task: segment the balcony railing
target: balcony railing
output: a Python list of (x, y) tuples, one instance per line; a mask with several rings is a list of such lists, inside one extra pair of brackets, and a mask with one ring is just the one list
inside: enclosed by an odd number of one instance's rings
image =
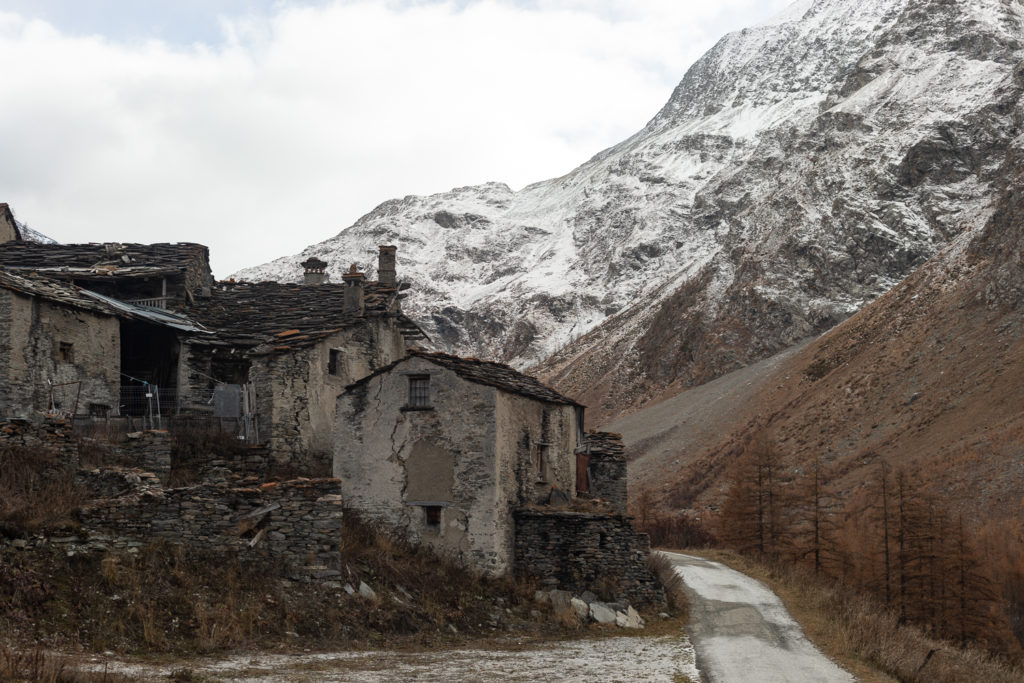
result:
[(167, 309), (167, 303), (170, 299), (170, 297), (154, 297), (152, 298), (126, 300), (128, 303), (136, 305), (163, 309)]

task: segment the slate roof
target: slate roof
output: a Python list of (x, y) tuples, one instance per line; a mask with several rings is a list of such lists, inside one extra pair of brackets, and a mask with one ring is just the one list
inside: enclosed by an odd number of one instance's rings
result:
[(30, 296), (35, 296), (52, 302), (103, 315), (141, 320), (155, 324), (191, 332), (208, 332), (186, 317), (172, 312), (131, 304), (113, 299), (77, 286), (35, 275), (21, 275), (0, 269), (0, 288), (6, 289)]
[(413, 357), (424, 359), (452, 371), (464, 379), (471, 382), (494, 387), (510, 393), (524, 396), (545, 402), (583, 407), (583, 405), (559, 393), (553, 389), (539, 382), (536, 378), (519, 372), (505, 364), (473, 358), (465, 358), (441, 352), (432, 352), (414, 347), (407, 349), (407, 355), (398, 361), (380, 369), (349, 386), (356, 386), (364, 383), (376, 376), (388, 372), (398, 365)]
[(397, 287), (370, 282), (364, 284), (364, 305), (366, 317), (343, 312), (344, 284), (305, 285), (270, 282), (253, 283), (220, 283), (213, 289), (209, 298), (198, 299), (189, 309), (190, 316), (218, 333), (218, 338), (229, 343), (246, 346), (258, 346), (256, 353), (276, 353), (311, 345), (346, 327), (365, 323), (367, 316), (395, 315), (403, 327), (415, 328), (414, 324), (396, 309)]
[(625, 449), (621, 434), (598, 431), (590, 431), (585, 434), (584, 438), (583, 445), (587, 452), (592, 453), (596, 453), (613, 458), (625, 460)]
[(13, 241), (0, 244), (0, 265), (9, 269), (29, 269), (40, 272), (54, 272), (120, 276), (149, 275), (184, 271), (195, 258), (201, 257), (208, 261), (208, 250), (206, 246), (194, 243), (168, 243), (146, 244), (124, 243), (50, 244), (23, 241), (17, 242)]
[(40, 277), (19, 275), (0, 269), (0, 287), (29, 296), (33, 296), (91, 312), (111, 316), (115, 316), (115, 312), (101, 302), (84, 295), (79, 287)]

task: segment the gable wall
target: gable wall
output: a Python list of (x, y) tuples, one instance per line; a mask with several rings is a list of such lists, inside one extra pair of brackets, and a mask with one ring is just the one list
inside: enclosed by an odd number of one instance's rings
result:
[[(331, 468), (332, 437), (336, 400), (346, 386), (403, 356), (405, 352), (405, 342), (391, 318), (370, 318), (363, 324), (343, 330), (312, 347), (274, 355), (254, 358), (249, 379), (255, 383), (261, 436), (269, 439), (270, 447), (279, 463), (288, 463), (303, 474), (326, 475)], [(327, 373), (331, 349), (341, 349), (340, 374), (334, 376)]]
[[(499, 575), (510, 572), (514, 551), (503, 527), (508, 513), (506, 499), (499, 493), (495, 415), (498, 390), (463, 380), (454, 373), (420, 358), (410, 358), (395, 368), (356, 387), (339, 397), (335, 431), (334, 476), (341, 478), (345, 504), (369, 517), (406, 530), (411, 541), (426, 543), (439, 552), (484, 573)], [(409, 373), (421, 373), (430, 376), (431, 410), (402, 410), (408, 401)], [(439, 529), (428, 526), (423, 502), (442, 505)]]
[[(4, 295), (0, 297), (0, 320), (6, 317), (8, 346), (6, 350), (0, 349), (0, 360), (5, 360), (6, 379), (5, 386), (0, 386), (0, 410), (11, 416), (28, 416), (48, 409), (50, 390), (48, 383), (82, 382), (78, 391), (74, 386), (56, 388), (55, 393), (64, 411), (72, 411), (77, 393), (77, 414), (88, 414), (90, 402), (107, 406), (116, 415), (119, 402), (120, 372), (120, 335), (119, 322), (116, 318), (103, 316), (4, 290)], [(72, 344), (73, 363), (61, 362), (59, 355), (60, 342)]]

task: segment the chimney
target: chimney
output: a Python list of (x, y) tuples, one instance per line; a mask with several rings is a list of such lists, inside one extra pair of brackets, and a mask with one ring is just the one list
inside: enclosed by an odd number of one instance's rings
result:
[(397, 247), (381, 245), (379, 249), (378, 274), (378, 282), (383, 285), (396, 286), (397, 282), (396, 269), (396, 255)]
[(347, 315), (364, 315), (364, 310), (363, 288), (364, 278), (364, 273), (358, 272), (356, 264), (352, 264), (349, 271), (341, 276), (345, 284), (343, 306), (343, 313)]
[(300, 264), (304, 267), (304, 285), (320, 285), (326, 283), (329, 277), (326, 271), (327, 263), (315, 257), (311, 257)]

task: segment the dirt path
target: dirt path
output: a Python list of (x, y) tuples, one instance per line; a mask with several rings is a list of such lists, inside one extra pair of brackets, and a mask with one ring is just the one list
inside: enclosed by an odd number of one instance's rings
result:
[(697, 653), (697, 664), (705, 679), (711, 683), (758, 682), (820, 683), (851, 682), (855, 679), (824, 656), (805, 638), (800, 627), (790, 616), (777, 596), (762, 584), (719, 563), (687, 555), (664, 553), (673, 563), (686, 584), (686, 591), (691, 601), (690, 636)]
[(96, 658), (91, 662), (79, 664), (80, 668), (122, 674), (136, 681), (167, 681), (172, 672), (186, 670), (197, 678), (221, 681), (252, 681), (261, 683), (311, 681), (390, 683), (394, 681), (416, 681), (441, 683), (478, 682), (548, 681), (566, 683), (669, 683), (700, 679), (694, 664), (694, 651), (688, 640), (681, 634), (677, 636), (597, 638), (560, 642), (523, 649), (463, 649), (420, 652), (371, 651), (297, 655), (277, 655), (256, 653), (220, 658), (202, 658), (166, 664)]

